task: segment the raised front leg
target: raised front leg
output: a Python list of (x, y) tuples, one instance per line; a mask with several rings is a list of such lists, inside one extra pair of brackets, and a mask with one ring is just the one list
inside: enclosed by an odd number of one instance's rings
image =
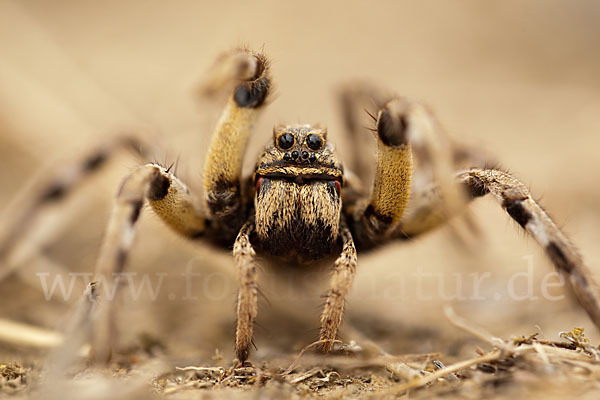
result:
[[(367, 137), (364, 133), (364, 116), (371, 116), (377, 123), (375, 131), (378, 135), (378, 148), (385, 144), (385, 140), (381, 140), (386, 117), (398, 121), (395, 131), (390, 129), (391, 134), (402, 136), (404, 142), (410, 145), (412, 156), (410, 179), (410, 196), (399, 187), (395, 189), (403, 193), (397, 200), (410, 198), (399, 224), (394, 224), (393, 233), (382, 236), (363, 226), (355, 226), (357, 244), (360, 248), (369, 247), (389, 238), (409, 238), (434, 227), (447, 222), (449, 218), (465, 208), (467, 199), (455, 179), (455, 171), (464, 167), (489, 165), (487, 155), (458, 144), (446, 134), (429, 107), (418, 102), (403, 98), (392, 100), (386, 104), (385, 99), (391, 98), (384, 90), (368, 83), (354, 83), (345, 87), (340, 96), (344, 119), (349, 138), (354, 143), (360, 143), (361, 139)], [(356, 200), (364, 197), (362, 185), (357, 185), (351, 179), (347, 179), (348, 185), (345, 190), (344, 205), (352, 216), (360, 215), (363, 210), (371, 212), (365, 201), (361, 202)], [(363, 182), (367, 182), (365, 171), (370, 170), (368, 162), (373, 163), (365, 154), (365, 147), (353, 145), (354, 155), (354, 168)], [(393, 174), (393, 165), (386, 166), (384, 157), (379, 157), (376, 179), (383, 183), (380, 187), (391, 191), (383, 177), (386, 169), (388, 173)], [(381, 110), (377, 118), (362, 111), (376, 106)], [(398, 179), (405, 172), (398, 171)]]
[(238, 82), (229, 99), (215, 130), (209, 149), (204, 171), (204, 185), (206, 193), (207, 212), (217, 235), (216, 239), (228, 242), (232, 242), (246, 218), (245, 207), (240, 176), (244, 154), (251, 129), (264, 103), (270, 89), (269, 66), (264, 54), (240, 50), (220, 59), (213, 80), (222, 84), (227, 83), (228, 78), (234, 79)]
[(376, 124), (377, 140), (377, 161), (375, 178), (372, 193), (369, 199), (357, 205), (348, 219), (355, 239), (360, 247), (370, 247), (388, 238), (401, 219), (410, 197), (413, 160), (411, 146), (408, 140), (408, 126), (407, 113), (410, 104), (403, 99), (397, 98), (390, 101), (378, 112)]

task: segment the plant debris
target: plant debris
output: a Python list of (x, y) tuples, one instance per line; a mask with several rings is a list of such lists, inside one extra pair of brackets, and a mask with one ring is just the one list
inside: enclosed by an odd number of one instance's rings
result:
[[(559, 334), (563, 341), (550, 341), (538, 339), (538, 334), (503, 340), (488, 334), (480, 328), (472, 325), (449, 310), (447, 314), (452, 323), (467, 332), (493, 345), (492, 349), (484, 353), (476, 347), (472, 358), (446, 363), (437, 358), (439, 354), (410, 355), (395, 357), (384, 354), (364, 359), (358, 351), (344, 357), (318, 357), (307, 353), (314, 343), (303, 349), (287, 369), (274, 369), (268, 366), (257, 367), (253, 366), (233, 367), (217, 366), (195, 367), (177, 367), (176, 371), (157, 380), (157, 390), (166, 396), (185, 390), (220, 390), (227, 394), (232, 390), (279, 390), (290, 398), (303, 397), (336, 398), (361, 395), (373, 397), (397, 396), (409, 393), (411, 398), (427, 398), (436, 396), (485, 398), (494, 393), (508, 393), (516, 388), (526, 392), (530, 390), (563, 392), (568, 388), (576, 387), (575, 392), (595, 389), (600, 375), (600, 364), (596, 350), (585, 337), (582, 328)], [(300, 357), (305, 357), (304, 362), (300, 362)]]
[(7, 364), (0, 364), (0, 393), (11, 393), (19, 391), (25, 389), (27, 385), (27, 376), (28, 370), (17, 363), (11, 363)]

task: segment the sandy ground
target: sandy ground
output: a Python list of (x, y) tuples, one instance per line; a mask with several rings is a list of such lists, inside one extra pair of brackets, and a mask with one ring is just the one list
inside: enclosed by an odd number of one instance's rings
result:
[[(50, 173), (64, 163), (122, 131), (134, 131), (160, 146), (155, 159), (168, 163), (179, 158), (178, 174), (193, 188), (199, 188), (205, 151), (221, 105), (200, 100), (196, 94), (203, 74), (221, 51), (240, 45), (262, 48), (272, 58), (277, 94), (259, 122), (248, 151), (247, 168), (270, 135), (272, 124), (280, 122), (324, 122), (343, 155), (348, 151), (335, 94), (340, 85), (366, 78), (394, 92), (429, 103), (451, 136), (490, 152), (528, 185), (580, 249), (590, 269), (600, 276), (600, 212), (598, 191), (600, 111), (600, 5), (593, 1), (469, 1), (301, 2), (255, 2), (224, 3), (138, 1), (64, 2), (0, 1), (0, 183), (0, 207), (10, 215), (20, 203), (13, 199), (35, 177)], [(127, 289), (122, 293), (119, 329), (121, 359), (107, 371), (76, 369), (74, 382), (56, 377), (56, 392), (83, 398), (118, 393), (126, 397), (142, 393), (179, 398), (198, 395), (282, 398), (287, 397), (376, 395), (406, 381), (385, 368), (354, 368), (341, 359), (310, 358), (298, 373), (320, 369), (300, 384), (274, 378), (317, 333), (322, 276), (295, 286), (267, 279), (257, 332), (253, 363), (263, 367), (267, 378), (228, 379), (242, 387), (229, 389), (219, 379), (234, 374), (216, 370), (193, 373), (176, 372), (174, 368), (192, 365), (231, 368), (234, 319), (235, 282), (230, 254), (187, 242), (164, 229), (155, 216), (144, 213), (129, 266), (131, 272), (148, 273), (154, 285), (166, 273), (155, 301), (145, 290), (138, 299)], [(556, 302), (543, 295), (542, 282), (552, 267), (534, 241), (525, 237), (492, 200), (479, 200), (471, 207), (482, 233), (460, 245), (455, 230), (442, 229), (408, 244), (397, 244), (360, 258), (357, 279), (350, 299), (342, 339), (363, 347), (371, 341), (391, 355), (425, 354), (410, 361), (431, 370), (433, 358), (448, 364), (475, 356), (477, 346), (487, 351), (491, 346), (452, 326), (441, 311), (450, 303), (459, 314), (503, 339), (539, 332), (540, 339), (559, 340), (558, 333), (582, 326), (592, 343), (600, 343), (598, 332), (585, 314), (569, 297)], [(50, 329), (65, 327), (79, 296), (45, 298), (39, 274), (52, 266), (80, 273), (92, 271), (114, 194), (121, 178), (137, 165), (137, 160), (122, 154), (107, 169), (68, 200), (66, 211), (50, 210), (43, 225), (59, 219), (61, 227), (49, 238), (40, 233), (43, 253), (0, 282), (0, 317)], [(543, 389), (546, 395), (592, 395), (598, 383), (593, 373), (585, 384), (560, 379), (559, 371), (521, 376), (505, 384), (490, 384), (474, 378), (469, 397), (524, 397)], [(18, 363), (26, 369), (27, 384), (16, 388), (16, 396), (39, 395), (39, 382), (53, 383), (41, 373), (49, 352), (0, 342), (0, 364)], [(507, 288), (513, 274), (526, 272), (532, 265), (532, 279), (516, 278), (515, 292), (522, 296), (531, 286), (534, 299), (511, 299)], [(447, 381), (447, 392), (435, 387), (410, 393), (417, 396), (461, 394)], [(477, 297), (473, 275), (491, 272)], [(188, 267), (200, 275), (190, 287), (183, 275)], [(565, 293), (557, 287), (548, 290), (555, 297)], [(73, 290), (80, 294), (84, 285), (77, 280)], [(431, 275), (419, 281), (418, 270)]]

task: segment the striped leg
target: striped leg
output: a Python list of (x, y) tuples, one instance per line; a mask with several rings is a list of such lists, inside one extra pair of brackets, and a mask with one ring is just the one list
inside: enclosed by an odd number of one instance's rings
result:
[[(129, 137), (121, 137), (110, 142), (94, 151), (81, 159), (63, 167), (58, 174), (45, 182), (27, 189), (18, 195), (18, 206), (11, 207), (5, 212), (0, 233), (0, 259), (7, 261), (0, 272), (0, 280), (9, 275), (12, 271), (35, 255), (36, 250), (43, 245), (43, 241), (52, 236), (58, 227), (44, 226), (43, 238), (36, 236), (36, 223), (39, 217), (52, 206), (59, 206), (71, 194), (77, 191), (81, 184), (93, 175), (99, 172), (112, 156), (121, 149), (131, 149), (143, 158), (147, 158), (147, 148), (141, 144), (138, 139)], [(64, 208), (59, 210), (64, 214), (70, 211)]]
[(600, 293), (591, 273), (584, 263), (575, 247), (550, 218), (537, 202), (533, 199), (526, 186), (508, 173), (502, 171), (489, 169), (473, 169), (459, 174), (459, 179), (469, 190), (473, 197), (478, 197), (490, 194), (499, 201), (508, 214), (534, 238), (544, 250), (556, 268), (568, 281), (577, 299), (598, 328), (600, 328)]
[(128, 254), (135, 234), (134, 227), (146, 200), (159, 217), (171, 228), (187, 237), (198, 237), (204, 233), (206, 222), (195, 202), (185, 185), (166, 169), (158, 165), (148, 164), (138, 169), (125, 178), (119, 190), (106, 232), (100, 255), (96, 267), (95, 280), (107, 286), (100, 291), (101, 307), (94, 334), (93, 359), (104, 362), (110, 359), (111, 353), (115, 340), (114, 311), (114, 298), (119, 282), (118, 274), (123, 272)]
[[(215, 232), (219, 235), (218, 239), (229, 243), (233, 241), (245, 220), (242, 189), (240, 177), (244, 153), (252, 127), (264, 104), (271, 85), (268, 62), (263, 54), (240, 50), (219, 60), (218, 66), (210, 82), (226, 83), (229, 78), (238, 82), (231, 95), (216, 128), (209, 148), (204, 170), (204, 183), (208, 215), (216, 227)], [(208, 92), (214, 91), (213, 87), (209, 85)]]
[(330, 280), (329, 289), (325, 296), (325, 305), (321, 317), (321, 323), (320, 340), (322, 341), (319, 348), (322, 352), (327, 352), (331, 350), (343, 317), (345, 298), (351, 289), (357, 265), (357, 255), (352, 235), (344, 219), (342, 219), (340, 235), (343, 245), (341, 254), (335, 262), (334, 266), (334, 270)]
[(254, 258), (255, 252), (250, 242), (250, 236), (254, 228), (254, 221), (248, 221), (241, 229), (235, 241), (233, 249), (233, 254), (236, 265), (236, 271), (239, 283), (239, 290), (237, 302), (237, 323), (236, 330), (235, 349), (237, 357), (242, 363), (248, 359), (251, 344), (253, 337), (253, 324), (258, 312), (258, 307), (257, 270)]

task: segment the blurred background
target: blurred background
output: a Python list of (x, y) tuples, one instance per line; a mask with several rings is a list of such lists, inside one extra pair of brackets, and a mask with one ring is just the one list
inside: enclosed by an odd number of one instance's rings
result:
[[(0, 209), (11, 215), (21, 202), (14, 200), (35, 176), (44, 176), (121, 132), (135, 132), (157, 145), (156, 160), (169, 163), (179, 158), (178, 174), (193, 188), (199, 188), (205, 152), (222, 104), (201, 99), (197, 92), (205, 72), (221, 52), (240, 45), (264, 49), (271, 59), (277, 93), (255, 129), (246, 160), (248, 172), (259, 149), (269, 140), (274, 122), (327, 123), (331, 140), (347, 153), (335, 90), (357, 78), (369, 79), (391, 91), (428, 103), (452, 137), (493, 154), (504, 166), (524, 180), (580, 249), (589, 267), (600, 276), (600, 190), (598, 186), (600, 131), (600, 3), (593, 1), (417, 1), (244, 2), (68, 1), (0, 1)], [(483, 234), (460, 245), (454, 230), (442, 229), (410, 243), (399, 243), (361, 258), (345, 322), (392, 353), (437, 351), (458, 355), (467, 339), (443, 318), (442, 304), (453, 304), (457, 312), (501, 337), (541, 332), (543, 337), (557, 339), (557, 333), (581, 325), (594, 340), (599, 335), (584, 312), (572, 300), (546, 301), (539, 290), (545, 274), (554, 271), (534, 241), (526, 237), (491, 199), (477, 200), (472, 210)], [(128, 268), (135, 273), (167, 273), (156, 302), (144, 291), (137, 302), (123, 289), (120, 331), (122, 348), (137, 345), (145, 334), (162, 343), (171, 357), (187, 357), (197, 363), (207, 362), (218, 347), (226, 360), (232, 359), (235, 288), (231, 255), (188, 242), (167, 231), (151, 213), (144, 213)], [(68, 201), (57, 234), (45, 239), (41, 255), (24, 263), (0, 283), (0, 317), (49, 328), (57, 327), (73, 307), (77, 295), (65, 302), (60, 295), (45, 301), (38, 274), (50, 265), (65, 271), (92, 272), (117, 185), (139, 162), (123, 153)], [(281, 350), (295, 351), (315, 339), (322, 287), (303, 285), (302, 296), (285, 296), (295, 312), (286, 312), (283, 304), (262, 302), (256, 342), (259, 360)], [(507, 283), (515, 273), (526, 271), (531, 260), (534, 272), (531, 283), (539, 300), (510, 300), (506, 294)], [(493, 276), (481, 285), (482, 300), (457, 299), (455, 273), (461, 274), (460, 293), (473, 294), (472, 274), (489, 270)], [(17, 360), (37, 357), (29, 349), (0, 344), (1, 359)], [(191, 292), (198, 300), (183, 300), (187, 286), (181, 275), (189, 264), (200, 275)], [(437, 276), (423, 280), (424, 297), (415, 292), (417, 270), (443, 276), (444, 292), (440, 292)], [(276, 297), (277, 286), (265, 283), (265, 295)], [(519, 278), (517, 293), (525, 293), (530, 282)], [(553, 296), (564, 294), (560, 288), (551, 289)], [(84, 287), (79, 281), (74, 289), (78, 294)]]

